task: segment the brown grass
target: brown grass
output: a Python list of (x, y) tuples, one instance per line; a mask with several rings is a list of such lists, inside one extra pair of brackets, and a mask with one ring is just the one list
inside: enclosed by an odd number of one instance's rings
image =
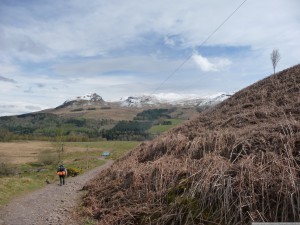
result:
[(48, 112), (66, 117), (81, 117), (93, 119), (106, 119), (119, 121), (120, 120), (132, 120), (136, 115), (146, 109), (142, 108), (126, 107), (120, 107), (119, 105), (111, 103), (110, 107), (112, 108), (108, 109), (104, 109), (100, 107), (102, 106), (97, 106), (96, 105), (95, 110), (89, 110), (87, 109), (91, 106), (80, 106), (83, 110), (78, 112), (74, 111), (74, 108), (63, 108), (57, 109), (47, 110), (44, 112)]
[[(20, 141), (16, 142), (0, 142), (0, 152), (1, 160), (5, 162), (6, 161), (7, 161), (12, 164), (21, 164), (33, 162), (37, 162), (40, 153), (45, 151), (56, 152), (57, 148), (61, 149), (61, 145), (57, 143), (50, 142), (44, 141), (45, 142), (39, 141)], [(79, 147), (75, 147), (71, 145), (70, 146), (66, 143), (64, 146), (64, 153), (79, 152), (86, 152), (86, 146)]]
[(105, 119), (122, 120), (132, 120), (136, 115), (138, 113), (143, 110), (140, 110), (127, 108), (129, 109), (124, 109), (120, 110), (120, 108), (114, 108), (110, 109), (103, 109), (97, 110), (93, 112), (89, 112), (85, 115), (87, 119), (88, 118), (101, 118)]
[(2, 159), (3, 157), (3, 160), (9, 160), (10, 163), (16, 164), (20, 164), (37, 161), (37, 157), (39, 152), (50, 149), (52, 148), (52, 144), (49, 142), (41, 142), (29, 141), (25, 141), (23, 142), (12, 142), (6, 143), (0, 142), (0, 154)]
[[(93, 106), (95, 110), (88, 110), (92, 106), (84, 105), (79, 105), (81, 111), (76, 111), (76, 107), (74, 108), (70, 107), (66, 107), (57, 109), (49, 109), (42, 111), (44, 112), (51, 113), (62, 116), (68, 118), (78, 118), (101, 119), (105, 119), (118, 121), (125, 120), (132, 120), (139, 113), (145, 110), (154, 108), (150, 106), (138, 107), (123, 107), (116, 103), (110, 103), (110, 108), (104, 108), (101, 106)], [(195, 107), (177, 107), (177, 109), (170, 115), (174, 118), (179, 118), (187, 120), (198, 114)], [(161, 104), (159, 108), (174, 108), (174, 106), (167, 104)]]
[(182, 125), (159, 137), (153, 141), (142, 144), (124, 158), (118, 161), (108, 170), (103, 172), (85, 187), (89, 192), (84, 199), (87, 214), (98, 220), (99, 224), (210, 224), (250, 224), (254, 221), (259, 222), (300, 222), (300, 193), (299, 189), (300, 175), (300, 64), (267, 78), (238, 92), (229, 99), (214, 108), (204, 112), (197, 118)]

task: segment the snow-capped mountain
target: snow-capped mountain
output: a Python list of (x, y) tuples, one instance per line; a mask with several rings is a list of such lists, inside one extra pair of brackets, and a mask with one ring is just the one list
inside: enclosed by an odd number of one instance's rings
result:
[(61, 105), (56, 108), (57, 109), (68, 107), (68, 108), (72, 108), (88, 106), (99, 106), (101, 107), (113, 105), (118, 105), (122, 107), (132, 107), (136, 108), (151, 107), (151, 108), (156, 107), (179, 106), (186, 107), (191, 107), (206, 108), (214, 105), (224, 100), (230, 96), (230, 95), (223, 93), (211, 96), (186, 95), (180, 95), (171, 93), (165, 94), (142, 95), (138, 96), (131, 96), (119, 99), (121, 101), (112, 102), (108, 102), (104, 101), (102, 97), (96, 93), (92, 93), (77, 97), (66, 101)]
[(151, 96), (143, 95), (141, 96), (131, 96), (123, 98), (119, 101), (119, 104), (124, 107), (139, 107), (152, 106), (156, 106), (162, 104), (162, 102), (154, 96)]
[(67, 100), (61, 105), (57, 107), (56, 108), (56, 109), (68, 107), (72, 108), (80, 106), (104, 106), (108, 105), (108, 103), (104, 101), (102, 97), (99, 95), (95, 93), (90, 93), (92, 94), (87, 94), (82, 96), (78, 96), (75, 98)]
[(205, 96), (203, 97), (195, 95), (188, 95), (184, 96), (175, 94), (165, 94), (151, 95), (131, 96), (124, 98), (120, 100), (119, 104), (124, 107), (142, 107), (149, 106), (147, 107), (163, 105), (184, 106), (188, 106), (193, 107), (191, 106), (201, 107), (212, 106), (221, 102), (226, 99), (230, 96), (229, 94), (221, 93), (216, 95), (210, 96)]
[(104, 101), (102, 97), (99, 95), (95, 93), (89, 93), (91, 94), (87, 94), (82, 96), (78, 96), (74, 99), (68, 100), (65, 102), (76, 101), (82, 101), (80, 100), (95, 102), (100, 102)]

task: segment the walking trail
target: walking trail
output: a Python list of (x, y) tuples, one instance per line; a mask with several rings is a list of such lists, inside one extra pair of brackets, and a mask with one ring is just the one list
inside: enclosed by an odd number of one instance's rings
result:
[(82, 190), (83, 186), (91, 179), (95, 177), (99, 172), (111, 166), (114, 161), (108, 160), (105, 165), (98, 167), (79, 176), (66, 179), (66, 184), (63, 186), (59, 186), (59, 180), (57, 183), (48, 185), (43, 188), (24, 196), (16, 198), (10, 203), (0, 209), (0, 225), (76, 225), (80, 224), (74, 218), (73, 213), (74, 207), (76, 207), (79, 202), (81, 194), (80, 190)]

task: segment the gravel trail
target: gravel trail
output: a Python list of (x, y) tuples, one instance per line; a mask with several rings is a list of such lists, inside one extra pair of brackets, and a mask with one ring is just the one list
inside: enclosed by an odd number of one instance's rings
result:
[(80, 199), (81, 194), (80, 190), (82, 189), (86, 182), (93, 178), (101, 171), (111, 166), (114, 161), (108, 160), (105, 165), (98, 167), (79, 176), (75, 177), (67, 178), (65, 186), (59, 186), (59, 181), (53, 184), (49, 184), (43, 188), (21, 197), (16, 198), (10, 203), (0, 209), (0, 225), (75, 225), (79, 224), (73, 219), (72, 212), (74, 207), (76, 206)]

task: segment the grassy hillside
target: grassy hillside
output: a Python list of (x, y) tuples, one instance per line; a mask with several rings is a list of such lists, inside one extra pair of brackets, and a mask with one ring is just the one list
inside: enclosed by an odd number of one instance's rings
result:
[(109, 103), (109, 106), (93, 106), (85, 105), (81, 106), (79, 105), (76, 107), (59, 107), (55, 109), (53, 109), (45, 110), (46, 113), (50, 113), (53, 114), (67, 118), (78, 118), (97, 119), (95, 120), (102, 119), (113, 120), (117, 121), (122, 120), (132, 120), (136, 115), (146, 109), (142, 108), (128, 107), (122, 107), (117, 104), (111, 103)]
[(114, 164), (109, 170), (103, 172), (86, 186), (88, 193), (83, 200), (87, 215), (91, 216), (100, 224), (220, 224), (249, 224), (253, 221), (300, 222), (300, 175), (300, 64), (260, 81), (240, 91), (227, 100), (212, 109), (203, 112), (195, 119), (185, 123), (160, 136), (153, 141), (142, 144), (128, 155)]
[(165, 132), (176, 126), (177, 126), (182, 123), (183, 123), (184, 120), (180, 119), (166, 119), (157, 125), (152, 126), (149, 131), (152, 134), (157, 134), (157, 135)]
[[(132, 140), (139, 141), (153, 139), (152, 133), (148, 131), (152, 126), (164, 120), (171, 118), (181, 118), (185, 115), (189, 115), (192, 111), (197, 115), (196, 108), (189, 109), (187, 114), (184, 113), (185, 109), (170, 108), (148, 109), (141, 111), (143, 109), (132, 109), (128, 107), (118, 107), (112, 108), (112, 105), (106, 109), (100, 108), (80, 108), (80, 104), (77, 108), (60, 108), (46, 111), (13, 116), (0, 117), (0, 141), (4, 142), (14, 140), (31, 140), (54, 141), (86, 141), (113, 140)], [(123, 120), (123, 115), (128, 113), (130, 120)], [(95, 117), (90, 117), (90, 111), (94, 111)], [(166, 129), (171, 127), (164, 127)]]

